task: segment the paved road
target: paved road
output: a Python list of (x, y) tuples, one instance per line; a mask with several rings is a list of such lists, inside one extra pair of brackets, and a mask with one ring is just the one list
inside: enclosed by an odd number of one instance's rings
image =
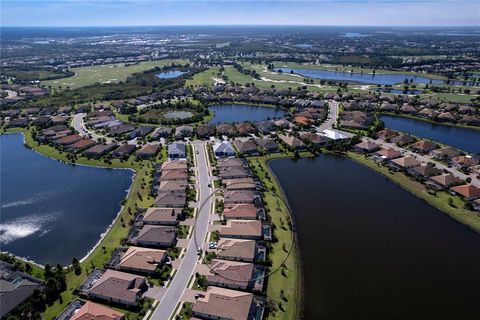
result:
[(326, 121), (319, 126), (318, 127), (318, 132), (320, 132), (326, 129), (331, 129), (334, 124), (336, 124), (338, 116), (338, 102), (334, 101), (329, 101), (329, 111), (328, 116)]
[(446, 170), (450, 172), (460, 178), (464, 180), (469, 177), (472, 179), (471, 184), (476, 185), (474, 186), (480, 187), (480, 181), (473, 174), (467, 175), (461, 172), (455, 168), (451, 168), (441, 163), (437, 162), (433, 160), (432, 156), (428, 155), (424, 155), (418, 154), (406, 149), (396, 146), (396, 144), (390, 143), (380, 139), (375, 140), (370, 138), (364, 138), (364, 140), (369, 140), (381, 145), (385, 148), (392, 148), (401, 152), (406, 156), (413, 156), (419, 161), (426, 163), (431, 162), (435, 163), (436, 167), (442, 170)]
[[(150, 319), (155, 320), (168, 320), (174, 311), (178, 303), (181, 299), (186, 289), (191, 276), (193, 275), (198, 260), (197, 249), (193, 236), (186, 249), (186, 253), (170, 285), (167, 289), (158, 306)], [(209, 196), (212, 189), (208, 186), (209, 182), (208, 168), (205, 149), (205, 142), (193, 141), (194, 152), (198, 151), (197, 158), (198, 178), (199, 204), (207, 202), (197, 214), (194, 237), (201, 246), (207, 233), (209, 222), (211, 200)]]
[(72, 121), (72, 125), (73, 127), (80, 135), (85, 137), (91, 135), (92, 139), (96, 141), (100, 138), (105, 138), (107, 143), (111, 143), (113, 140), (112, 138), (97, 134), (95, 131), (88, 130), (85, 126), (84, 123), (84, 119), (86, 115), (85, 113), (79, 113), (74, 115), (74, 117)]

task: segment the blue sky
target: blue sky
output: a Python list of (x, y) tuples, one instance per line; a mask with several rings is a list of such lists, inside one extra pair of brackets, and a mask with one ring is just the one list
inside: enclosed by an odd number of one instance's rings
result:
[(306, 1), (284, 0), (253, 1), (249, 0), (199, 0), (193, 1), (181, 0), (34, 0), (1, 0), (1, 26), (128, 26), (151, 25), (337, 25), (394, 26), (480, 26), (480, 1), (476, 0), (311, 0)]

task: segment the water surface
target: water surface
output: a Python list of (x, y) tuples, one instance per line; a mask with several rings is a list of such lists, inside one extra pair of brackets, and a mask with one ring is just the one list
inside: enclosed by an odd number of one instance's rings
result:
[(253, 122), (265, 120), (269, 118), (279, 118), (283, 117), (286, 113), (285, 111), (279, 108), (251, 105), (227, 104), (220, 104), (218, 105), (213, 105), (209, 107), (209, 111), (214, 112), (214, 116), (209, 122), (209, 124), (232, 123), (236, 122), (253, 121)]
[(72, 257), (82, 258), (92, 249), (120, 210), (120, 202), (126, 196), (133, 174), (130, 170), (114, 170), (82, 166), (68, 165), (41, 155), (24, 147), (22, 134), (0, 135), (1, 154), (0, 158), (1, 190), (0, 245), (2, 251), (8, 251), (18, 256), (26, 257), (42, 264), (46, 263), (55, 264), (60, 263), (64, 265), (71, 263)]
[(168, 71), (159, 73), (155, 75), (157, 77), (161, 79), (169, 79), (178, 77), (186, 73), (178, 70), (171, 70), (173, 71)]
[(471, 153), (480, 152), (480, 131), (478, 130), (431, 123), (415, 119), (384, 115), (379, 118), (384, 122), (386, 127), (396, 130), (406, 132), (416, 136), (433, 140)]
[(171, 111), (173, 112), (168, 112), (162, 115), (166, 118), (169, 119), (184, 119), (189, 118), (193, 116), (193, 113), (186, 111)]
[(283, 187), (292, 209), (297, 225), (300, 250), (302, 255), (305, 299), (304, 319), (313, 320), (319, 319), (334, 320), (358, 319), (383, 320), (428, 319), (445, 320), (478, 318), (478, 293), (480, 289), (480, 235), (412, 195), (380, 175), (348, 159), (326, 155), (313, 159), (302, 159), (295, 163), (291, 159), (274, 160), (270, 165)]

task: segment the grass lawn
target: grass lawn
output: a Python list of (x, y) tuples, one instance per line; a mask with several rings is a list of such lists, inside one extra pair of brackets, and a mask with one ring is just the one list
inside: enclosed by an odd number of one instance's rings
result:
[[(397, 172), (393, 173), (389, 172), (388, 168), (382, 166), (378, 166), (373, 160), (367, 159), (363, 156), (349, 151), (346, 155), (351, 159), (387, 177), (392, 181), (396, 183), (417, 197), (424, 200), (433, 206), (444, 212), (460, 222), (468, 226), (474, 230), (480, 233), (480, 214), (464, 209), (464, 203), (458, 196), (454, 196), (444, 191), (438, 192), (434, 195), (430, 194), (424, 185), (411, 179), (403, 173)], [(453, 200), (453, 206), (449, 206), (448, 202), (449, 197)]]
[(72, 89), (96, 83), (105, 83), (125, 81), (127, 77), (135, 73), (154, 68), (157, 66), (162, 67), (170, 64), (174, 62), (177, 64), (183, 64), (187, 62), (186, 60), (159, 60), (157, 61), (151, 61), (141, 62), (137, 64), (129, 64), (127, 67), (125, 63), (103, 65), (99, 65), (86, 67), (72, 68), (71, 71), (76, 72), (74, 76), (66, 78), (50, 80), (41, 82), (42, 85), (56, 87), (60, 87), (64, 88), (69, 87)]
[(197, 86), (201, 85), (208, 86), (213, 86), (215, 82), (214, 78), (220, 78), (222, 77), (217, 74), (221, 71), (219, 67), (212, 67), (202, 72), (195, 74), (192, 79), (187, 80), (185, 86)]
[[(127, 236), (129, 227), (128, 223), (133, 216), (137, 208), (147, 208), (153, 205), (154, 198), (150, 196), (151, 174), (153, 167), (153, 161), (137, 161), (133, 155), (126, 161), (121, 161), (117, 159), (112, 160), (112, 164), (109, 165), (100, 160), (90, 160), (83, 157), (79, 157), (76, 163), (80, 164), (116, 168), (129, 168), (135, 170), (136, 174), (129, 194), (122, 210), (119, 216), (111, 228), (101, 242), (85, 260), (81, 262), (82, 270), (82, 274), (77, 276), (72, 272), (66, 272), (67, 290), (61, 294), (63, 302), (56, 301), (52, 306), (49, 306), (43, 315), (44, 319), (50, 320), (59, 314), (75, 297), (73, 292), (83, 281), (87, 275), (86, 270), (90, 271), (95, 267), (103, 267), (110, 257), (112, 253), (120, 244), (121, 240)], [(31, 129), (24, 130), (25, 142), (31, 148), (44, 155), (67, 162), (66, 153), (60, 152), (56, 149), (47, 145), (40, 145), (31, 137)], [(165, 152), (161, 152), (157, 158), (158, 162), (165, 159)]]

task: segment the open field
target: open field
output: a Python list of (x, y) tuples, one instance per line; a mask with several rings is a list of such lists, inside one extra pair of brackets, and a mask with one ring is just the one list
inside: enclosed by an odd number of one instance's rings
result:
[(155, 66), (162, 67), (170, 64), (173, 62), (177, 64), (182, 64), (186, 63), (186, 60), (160, 60), (156, 61), (148, 61), (135, 64), (127, 64), (123, 63), (115, 64), (91, 66), (87, 67), (72, 68), (71, 71), (75, 72), (74, 76), (66, 78), (44, 81), (41, 82), (42, 85), (57, 88), (59, 87), (72, 89), (96, 83), (117, 83), (121, 81), (125, 81), (127, 77), (135, 73), (154, 68)]
[(215, 82), (215, 78), (220, 78), (222, 77), (218, 75), (220, 67), (212, 67), (202, 72), (195, 74), (192, 79), (187, 80), (185, 85), (188, 86), (197, 86), (202, 85), (209, 86), (213, 86)]
[[(150, 196), (151, 172), (153, 168), (151, 161), (137, 161), (132, 155), (127, 162), (116, 159), (112, 160), (112, 164), (108, 165), (100, 160), (90, 160), (80, 156), (75, 163), (79, 164), (113, 168), (122, 168), (135, 170), (136, 174), (129, 194), (122, 210), (112, 227), (101, 241), (81, 264), (82, 268), (82, 275), (76, 276), (72, 271), (66, 272), (67, 290), (61, 294), (62, 298), (62, 302), (58, 300), (44, 312), (43, 318), (48, 320), (52, 319), (56, 316), (75, 298), (74, 291), (84, 280), (90, 270), (96, 267), (102, 267), (108, 260), (113, 252), (120, 244), (121, 240), (127, 236), (129, 227), (129, 222), (137, 208), (146, 208), (152, 205), (154, 199)], [(67, 162), (66, 153), (60, 152), (54, 148), (47, 145), (39, 145), (32, 137), (32, 129), (23, 130), (26, 143), (29, 147), (46, 156), (62, 161)], [(161, 162), (167, 156), (164, 148), (156, 160)]]

